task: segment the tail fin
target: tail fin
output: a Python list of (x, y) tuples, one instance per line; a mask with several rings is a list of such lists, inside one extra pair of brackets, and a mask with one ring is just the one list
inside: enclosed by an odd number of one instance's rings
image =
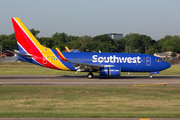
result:
[(17, 41), (20, 53), (26, 54), (39, 53), (41, 53), (39, 52), (43, 49), (46, 49), (46, 47), (42, 46), (36, 39), (32, 34), (22, 22), (19, 18), (15, 17), (13, 17), (12, 20), (13, 25)]
[[(49, 48), (42, 46), (32, 34), (22, 22), (19, 18), (15, 17), (13, 17), (12, 20), (13, 25), (17, 41), (20, 53), (23, 53), (17, 55), (25, 57), (30, 56), (30, 58), (32, 54), (32, 61), (27, 61), (36, 64), (38, 64), (42, 66), (45, 66), (50, 68), (57, 69), (69, 70), (61, 61), (57, 60), (52, 60), (50, 56), (49, 58), (48, 55), (52, 56), (56, 56), (54, 52)], [(25, 54), (27, 55), (24, 55)], [(24, 61), (24, 58), (23, 59)]]

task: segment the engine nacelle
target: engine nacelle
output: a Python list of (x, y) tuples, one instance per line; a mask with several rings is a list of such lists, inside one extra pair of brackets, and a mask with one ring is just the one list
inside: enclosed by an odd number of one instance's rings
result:
[(120, 76), (121, 71), (120, 67), (103, 67), (105, 68), (100, 68), (100, 76)]

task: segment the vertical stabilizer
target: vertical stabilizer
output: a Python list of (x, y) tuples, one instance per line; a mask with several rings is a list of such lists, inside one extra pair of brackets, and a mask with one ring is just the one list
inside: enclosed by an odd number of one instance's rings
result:
[(13, 25), (17, 41), (19, 49), (20, 52), (23, 53), (29, 54), (36, 53), (40, 53), (41, 50), (39, 49), (44, 49), (47, 47), (42, 46), (36, 39), (33, 35), (22, 22), (19, 18), (15, 17), (13, 17), (12, 20)]
[[(59, 60), (53, 60), (58, 58), (55, 58), (56, 54), (55, 56), (56, 53), (55, 53), (49, 48), (42, 46), (28, 29), (22, 22), (19, 18), (15, 17), (13, 17), (12, 20), (13, 25), (17, 41), (20, 53), (25, 54), (32, 55), (32, 60), (26, 60), (26, 58), (22, 58), (23, 60), (36, 64), (43, 66), (49, 67), (50, 68), (57, 69), (70, 70)], [(54, 58), (48, 57), (48, 55), (51, 56), (55, 57)]]

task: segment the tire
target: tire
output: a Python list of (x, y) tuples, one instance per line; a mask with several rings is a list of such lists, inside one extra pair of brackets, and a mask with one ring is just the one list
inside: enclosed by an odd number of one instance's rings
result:
[(152, 79), (153, 75), (150, 75), (150, 79)]
[(86, 76), (90, 79), (94, 76), (92, 75), (94, 74), (90, 73)]

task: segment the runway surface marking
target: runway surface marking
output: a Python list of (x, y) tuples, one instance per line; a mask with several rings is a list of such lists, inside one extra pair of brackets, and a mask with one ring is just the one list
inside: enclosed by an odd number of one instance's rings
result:
[(138, 120), (151, 120), (148, 118), (141, 118)]

